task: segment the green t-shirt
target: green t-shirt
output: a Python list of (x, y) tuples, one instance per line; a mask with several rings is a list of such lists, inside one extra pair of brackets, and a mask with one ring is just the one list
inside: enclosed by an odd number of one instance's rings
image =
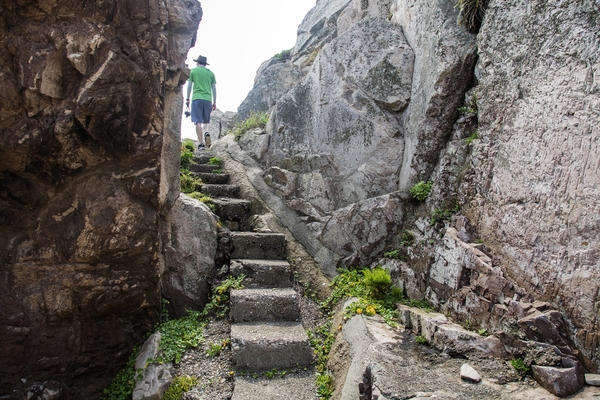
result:
[(217, 83), (213, 72), (208, 69), (204, 67), (196, 67), (191, 70), (190, 75), (188, 80), (193, 82), (193, 88), (192, 101), (199, 99), (210, 101), (212, 101), (212, 85)]

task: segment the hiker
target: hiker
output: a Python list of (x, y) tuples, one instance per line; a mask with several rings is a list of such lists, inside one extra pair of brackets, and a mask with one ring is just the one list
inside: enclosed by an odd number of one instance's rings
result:
[[(193, 86), (193, 92), (191, 108), (191, 119), (195, 126), (197, 136), (199, 142), (198, 149), (203, 150), (210, 146), (210, 137), (208, 132), (210, 120), (211, 111), (216, 110), (216, 81), (214, 73), (207, 68), (207, 58), (203, 56), (199, 56), (195, 61), (198, 65), (191, 70), (188, 81), (186, 103), (186, 107), (190, 108), (190, 96)], [(207, 137), (205, 146), (205, 134)]]

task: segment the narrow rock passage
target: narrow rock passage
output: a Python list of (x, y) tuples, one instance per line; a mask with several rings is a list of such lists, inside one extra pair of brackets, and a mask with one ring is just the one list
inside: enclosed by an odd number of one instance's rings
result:
[(292, 268), (287, 259), (287, 242), (284, 234), (272, 232), (253, 232), (251, 224), (252, 206), (250, 201), (239, 198), (240, 187), (229, 184), (230, 176), (222, 171), (222, 166), (209, 164), (210, 159), (219, 155), (206, 150), (195, 157), (196, 164), (190, 169), (203, 180), (202, 192), (211, 196), (222, 225), (219, 246), (225, 260), (229, 262), (229, 274), (236, 276), (245, 275), (244, 289), (232, 290), (230, 297), (231, 353), (235, 373), (233, 399), (238, 400), (267, 399), (278, 399), (282, 398), (304, 400), (315, 398), (315, 380), (313, 364), (313, 352), (301, 321), (300, 296), (292, 287)]

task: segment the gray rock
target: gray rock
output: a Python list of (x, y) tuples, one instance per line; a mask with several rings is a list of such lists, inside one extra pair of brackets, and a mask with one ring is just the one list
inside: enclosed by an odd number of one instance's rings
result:
[(267, 112), (275, 105), (276, 101), (286, 93), (300, 81), (304, 75), (299, 67), (290, 62), (274, 62), (270, 60), (264, 63), (257, 73), (253, 88), (239, 107), (236, 118), (241, 122), (245, 120), (254, 112)]
[[(142, 370), (143, 377), (139, 380), (136, 379), (136, 382), (132, 397), (132, 400), (161, 400), (164, 393), (170, 384), (172, 377), (169, 371), (170, 363), (160, 364), (153, 364), (148, 365), (148, 360), (155, 359), (160, 355), (159, 349), (161, 337), (160, 332), (156, 332), (147, 339), (141, 349), (136, 359), (135, 368), (136, 371)], [(136, 372), (136, 377), (140, 373)]]
[(600, 232), (595, 211), (600, 203), (599, 176), (587, 163), (598, 151), (596, 138), (600, 123), (597, 113), (588, 112), (598, 105), (600, 83), (597, 78), (599, 69), (597, 23), (587, 16), (598, 16), (597, 4), (538, 0), (525, 4), (517, 0), (491, 2), (478, 38), (479, 59), (476, 73), (480, 83), (477, 89), (480, 144), (474, 146), (481, 155), (473, 158), (475, 187), (468, 208), (476, 229), (483, 238), (495, 238), (494, 251), (500, 256), (510, 275), (518, 277), (536, 298), (559, 298), (569, 329), (570, 338), (586, 358), (598, 368), (600, 362), (598, 355), (600, 330), (595, 303), (600, 284), (600, 271), (597, 267)]
[(585, 381), (587, 385), (594, 386), (600, 386), (600, 374), (585, 374)]
[(585, 382), (584, 375), (581, 367), (578, 362), (569, 358), (563, 358), (562, 363), (562, 368), (558, 367), (553, 367), (532, 365), (532, 375), (537, 382), (546, 389), (557, 396), (562, 397), (568, 396), (575, 393), (581, 389)]
[(170, 216), (165, 239), (165, 270), (162, 277), (162, 287), (164, 295), (170, 302), (168, 307), (173, 316), (180, 317), (186, 314), (186, 310), (201, 310), (208, 300), (209, 289), (208, 282), (214, 274), (215, 264), (214, 260), (217, 249), (217, 221), (215, 215), (202, 203), (182, 194), (176, 203)]
[(482, 380), (478, 372), (468, 364), (463, 364), (461, 367), (460, 371), (460, 375), (461, 379), (467, 381), (471, 382), (478, 383)]

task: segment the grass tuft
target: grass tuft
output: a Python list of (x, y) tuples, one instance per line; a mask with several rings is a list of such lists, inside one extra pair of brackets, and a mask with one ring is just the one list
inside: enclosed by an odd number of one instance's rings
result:
[(269, 114), (265, 112), (258, 113), (253, 113), (244, 121), (236, 124), (233, 129), (227, 132), (227, 134), (232, 134), (237, 142), (242, 136), (248, 131), (255, 128), (265, 128), (267, 124), (269, 118)]

